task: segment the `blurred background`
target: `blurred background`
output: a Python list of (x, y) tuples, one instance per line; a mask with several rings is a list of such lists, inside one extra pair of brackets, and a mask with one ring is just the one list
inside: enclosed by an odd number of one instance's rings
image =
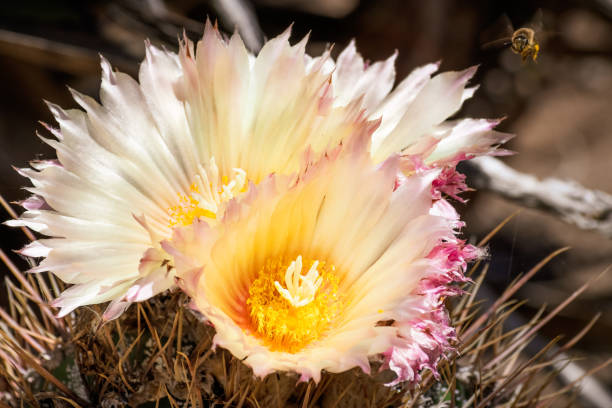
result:
[[(419, 1), (395, 0), (362, 1), (356, 0), (168, 0), (56, 1), (42, 0), (2, 1), (0, 5), (0, 192), (9, 202), (25, 198), (26, 194), (20, 187), (26, 183), (10, 166), (24, 167), (33, 158), (54, 158), (53, 152), (34, 135), (36, 131), (46, 132), (38, 121), (53, 122), (43, 100), (48, 100), (67, 108), (75, 106), (65, 85), (92, 96), (98, 96), (100, 52), (118, 69), (135, 76), (144, 52), (143, 40), (175, 50), (183, 27), (192, 39), (200, 37), (206, 17), (217, 18), (222, 28), (231, 33), (237, 23), (252, 29), (242, 33), (254, 50), (262, 40), (279, 34), (292, 24), (294, 42), (310, 32), (309, 54), (319, 54), (331, 43), (336, 56), (353, 37), (364, 58), (375, 61), (399, 51), (396, 66), (399, 80), (417, 66), (441, 59), (441, 70), (453, 70), (481, 64), (473, 83), (481, 83), (479, 90), (458, 115), (494, 118), (508, 116), (498, 129), (518, 135), (507, 146), (519, 154), (502, 159), (514, 169), (537, 176), (575, 180), (588, 188), (612, 193), (612, 1), (442, 0)], [(582, 230), (545, 211), (525, 209), (498, 233), (489, 245), (492, 265), (487, 281), (491, 296), (558, 247), (571, 246), (571, 250), (552, 261), (518, 295), (529, 300), (522, 310), (526, 319), (545, 302), (552, 308), (567, 298), (581, 284), (612, 265), (612, 239), (597, 232)], [(548, 339), (565, 332), (569, 336), (578, 332), (597, 311), (603, 316), (577, 347), (579, 355), (589, 357), (579, 363), (591, 368), (610, 356), (612, 349), (612, 273), (608, 273), (542, 331)], [(537, 63), (524, 63), (507, 49), (481, 49), (505, 12), (516, 28), (528, 23), (540, 8), (545, 40)], [(467, 222), (465, 237), (476, 242), (521, 206), (508, 201), (489, 191), (468, 192), (469, 205), (457, 204)], [(26, 239), (20, 231), (1, 225), (0, 235), (4, 252), (23, 247)], [(608, 388), (612, 382), (612, 370), (600, 371), (598, 377)], [(28, 267), (16, 254), (10, 258), (22, 268)], [(0, 208), (2, 221), (10, 216)], [(9, 272), (0, 264), (1, 275)]]

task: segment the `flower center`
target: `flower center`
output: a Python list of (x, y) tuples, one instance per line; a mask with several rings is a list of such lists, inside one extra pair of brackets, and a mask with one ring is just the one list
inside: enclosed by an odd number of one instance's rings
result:
[[(271, 350), (295, 353), (310, 343), (321, 338), (340, 312), (341, 304), (338, 292), (338, 280), (335, 267), (318, 260), (308, 260), (302, 263), (302, 256), (290, 262), (280, 259), (267, 261), (250, 287), (247, 303), (253, 331)], [(307, 265), (307, 274), (302, 274), (303, 264)]]
[(196, 181), (191, 184), (189, 194), (178, 194), (178, 204), (168, 209), (170, 227), (181, 225), (185, 226), (193, 223), (194, 219), (201, 217), (205, 217), (211, 219), (215, 219), (221, 205), (230, 200), (240, 193), (246, 191), (248, 186), (247, 181), (246, 172), (239, 168), (232, 169), (232, 178), (228, 180), (227, 176), (219, 177), (219, 172), (213, 157), (210, 163), (208, 171), (200, 167), (200, 174), (196, 175)]

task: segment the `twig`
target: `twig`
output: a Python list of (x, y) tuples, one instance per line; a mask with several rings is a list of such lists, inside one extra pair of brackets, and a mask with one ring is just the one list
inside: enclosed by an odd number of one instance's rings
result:
[(213, 0), (212, 5), (226, 25), (233, 26), (238, 30), (246, 45), (252, 52), (258, 52), (263, 44), (263, 34), (252, 6), (247, 2), (243, 0)]
[(518, 172), (497, 159), (490, 157), (480, 157), (469, 161), (465, 164), (473, 186), (481, 190), (488, 190), (525, 206), (539, 209), (559, 215), (564, 221), (586, 230), (594, 230), (612, 239), (612, 195), (596, 190), (590, 190), (573, 181), (548, 178), (541, 180), (532, 175)]
[[(55, 40), (8, 30), (0, 29), (0, 54), (31, 63), (40, 65), (76, 75), (90, 74), (99, 70), (99, 53), (87, 47), (75, 44), (70, 44)], [(105, 53), (108, 58), (113, 61), (114, 65), (123, 71), (133, 72), (134, 62), (119, 55), (111, 55)]]

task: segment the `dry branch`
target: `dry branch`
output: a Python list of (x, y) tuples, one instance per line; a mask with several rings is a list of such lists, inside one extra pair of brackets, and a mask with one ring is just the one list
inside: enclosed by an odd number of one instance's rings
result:
[(246, 45), (252, 52), (258, 52), (263, 44), (263, 34), (256, 17), (253, 7), (250, 3), (243, 0), (213, 0), (212, 3), (220, 17), (228, 26), (237, 28)]
[(480, 190), (488, 190), (525, 206), (540, 209), (558, 215), (566, 222), (586, 230), (594, 230), (612, 239), (612, 196), (602, 191), (590, 190), (573, 181), (548, 178), (541, 180), (532, 175), (519, 172), (508, 166), (498, 159), (491, 157), (478, 157), (466, 163), (472, 186)]

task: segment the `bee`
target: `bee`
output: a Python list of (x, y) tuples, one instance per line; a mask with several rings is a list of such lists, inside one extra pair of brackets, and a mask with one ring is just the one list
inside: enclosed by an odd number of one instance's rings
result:
[[(532, 27), (522, 27), (515, 30), (506, 14), (501, 17), (501, 23), (505, 29), (504, 36), (495, 40), (487, 42), (481, 46), (484, 49), (499, 47), (505, 47), (509, 46), (512, 52), (521, 56), (523, 62), (531, 59), (535, 62), (538, 56), (540, 49), (539, 35), (541, 32), (541, 12), (540, 9), (534, 18), (535, 23), (530, 24)], [(500, 23), (495, 24), (500, 26)]]
[(515, 54), (520, 54), (523, 62), (530, 58), (535, 62), (537, 58), (540, 48), (538, 41), (536, 39), (535, 32), (532, 28), (522, 27), (512, 33), (510, 48)]

